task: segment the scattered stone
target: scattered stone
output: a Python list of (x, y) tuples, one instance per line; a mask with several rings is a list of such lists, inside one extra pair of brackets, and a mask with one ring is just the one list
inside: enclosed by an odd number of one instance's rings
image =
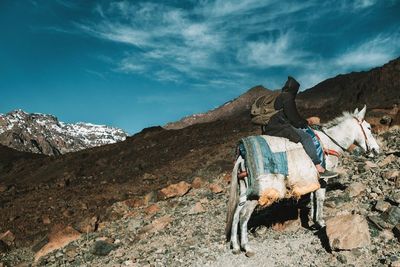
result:
[(68, 218), (72, 216), (73, 215), (73, 211), (71, 210), (65, 209), (67, 210), (64, 210), (62, 214), (63, 214), (64, 217)]
[(383, 240), (388, 241), (393, 239), (394, 237), (394, 233), (391, 231), (386, 229), (384, 230), (380, 233), (380, 236)]
[(370, 193), (370, 198), (371, 198), (375, 200), (378, 198), (378, 194), (374, 192)]
[(148, 193), (143, 197), (144, 205), (147, 205), (153, 202), (156, 202), (157, 198), (157, 193), (154, 191), (152, 191)]
[(7, 190), (7, 186), (3, 184), (0, 184), (0, 193), (2, 193), (6, 191)]
[(95, 242), (92, 248), (92, 249), (91, 253), (98, 256), (106, 256), (113, 250), (117, 247), (117, 246), (110, 242), (108, 242), (105, 240), (99, 240)]
[(186, 194), (191, 188), (191, 185), (184, 181), (178, 182), (180, 183), (170, 185), (167, 187), (160, 190), (160, 195), (162, 199), (166, 199), (171, 198), (178, 196), (182, 196)]
[(370, 161), (366, 161), (365, 164), (365, 169), (368, 170), (374, 168), (378, 168), (378, 165)]
[(85, 219), (76, 225), (76, 228), (79, 232), (84, 233), (88, 233), (97, 231), (99, 219), (98, 216), (94, 216)]
[(9, 246), (6, 246), (8, 245), (4, 242), (0, 240), (0, 253), (6, 253), (10, 250)]
[(199, 202), (198, 202), (190, 209), (189, 214), (196, 214), (205, 212), (205, 210), (201, 203)]
[(212, 183), (214, 184), (210, 184), (209, 187), (209, 188), (213, 193), (217, 194), (223, 192), (223, 188), (218, 184)]
[(389, 203), (382, 200), (378, 200), (375, 206), (375, 208), (377, 211), (384, 212), (392, 206)]
[(394, 236), (400, 241), (400, 223), (396, 225), (393, 229)]
[(172, 218), (169, 216), (163, 216), (153, 221), (152, 223), (148, 225), (143, 227), (139, 232), (139, 234), (143, 234), (150, 233), (158, 232), (162, 230), (168, 225), (172, 222)]
[(224, 183), (229, 184), (231, 180), (231, 174), (230, 173), (226, 173), (225, 175), (224, 173), (223, 179), (222, 179)]
[(372, 215), (370, 216), (368, 216), (368, 218), (377, 228), (381, 230), (385, 229), (389, 229), (393, 226), (385, 222), (380, 216), (376, 216)]
[(334, 250), (349, 250), (353, 249), (367, 246), (371, 243), (369, 230), (367, 222), (362, 216), (358, 215), (350, 215), (342, 215), (334, 217), (326, 221), (326, 231), (329, 241), (330, 247)]
[(68, 259), (70, 260), (75, 258), (78, 253), (78, 247), (71, 245), (72, 246), (67, 246), (66, 252), (65, 253)]
[(400, 191), (393, 193), (390, 198), (392, 201), (398, 204), (400, 204)]
[(350, 198), (351, 197), (356, 197), (360, 195), (360, 194), (366, 190), (366, 185), (362, 184), (364, 183), (357, 182), (353, 182), (355, 183), (351, 183), (346, 190), (348, 193)]
[(152, 174), (146, 173), (145, 173), (142, 178), (142, 180), (156, 180), (157, 178), (158, 177)]
[(393, 267), (400, 267), (400, 260), (395, 260), (397, 261), (392, 262), (390, 266)]
[(155, 214), (160, 211), (160, 209), (159, 205), (155, 204), (153, 204), (149, 206), (145, 209), (145, 212), (149, 215)]
[(193, 181), (192, 182), (192, 188), (197, 189), (201, 188), (203, 186), (204, 182), (202, 178), (200, 177), (195, 177)]
[(209, 200), (207, 198), (204, 198), (200, 199), (200, 201), (201, 204), (205, 204), (209, 203)]
[(393, 154), (392, 154), (388, 156), (380, 162), (378, 164), (379, 167), (383, 167), (395, 161), (396, 161), (397, 157)]
[(143, 198), (130, 198), (132, 199), (128, 199), (124, 201), (123, 201), (128, 207), (132, 208), (136, 208), (140, 207), (145, 206), (145, 202)]
[(397, 224), (400, 223), (400, 207), (392, 206), (388, 209), (388, 210), (381, 214), (381, 216), (380, 216), (385, 222), (393, 227)]
[(392, 170), (385, 172), (383, 175), (384, 178), (386, 179), (395, 181), (399, 176), (399, 172), (400, 174), (399, 170)]
[(0, 235), (0, 241), (4, 242), (6, 245), (10, 247), (14, 245), (15, 237), (13, 233), (9, 230), (4, 233)]
[(43, 214), (42, 219), (43, 224), (48, 225), (52, 222), (51, 221), (48, 215), (44, 215)]
[(70, 226), (68, 226), (64, 228), (60, 225), (56, 225), (52, 230), (48, 237), (49, 242), (40, 249), (35, 255), (35, 261), (37, 261), (42, 257), (46, 255), (55, 250), (60, 249), (79, 238), (81, 234)]
[(347, 259), (345, 255), (340, 253), (337, 255), (337, 260), (342, 263), (345, 264), (347, 263)]

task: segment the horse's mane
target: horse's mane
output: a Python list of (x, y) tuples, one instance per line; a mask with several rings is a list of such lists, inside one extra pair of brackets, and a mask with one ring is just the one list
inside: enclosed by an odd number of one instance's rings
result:
[(340, 116), (328, 122), (323, 125), (324, 127), (329, 128), (336, 126), (342, 122), (350, 118), (352, 118), (355, 116), (350, 112), (346, 112), (348, 111), (344, 112), (342, 112), (344, 113)]

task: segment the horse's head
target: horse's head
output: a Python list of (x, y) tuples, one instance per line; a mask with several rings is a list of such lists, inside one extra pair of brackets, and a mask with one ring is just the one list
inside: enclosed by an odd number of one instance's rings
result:
[(364, 104), (364, 108), (358, 112), (358, 108), (356, 108), (353, 114), (354, 119), (355, 117), (354, 123), (355, 133), (355, 137), (354, 141), (366, 152), (369, 157), (373, 157), (378, 154), (379, 154), (379, 146), (371, 131), (371, 125), (366, 121), (364, 119), (366, 112), (366, 107)]

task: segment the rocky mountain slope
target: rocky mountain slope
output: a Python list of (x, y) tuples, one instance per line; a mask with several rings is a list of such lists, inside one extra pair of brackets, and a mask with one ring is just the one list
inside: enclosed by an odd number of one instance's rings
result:
[[(196, 125), (179, 130), (165, 130), (160, 127), (147, 129), (121, 142), (105, 146), (97, 147), (63, 155), (58, 157), (48, 157), (28, 159), (8, 170), (0, 171), (0, 184), (8, 190), (0, 194), (0, 205), (2, 212), (0, 219), (0, 229), (10, 229), (15, 233), (17, 246), (23, 246), (31, 244), (53, 225), (58, 224), (73, 224), (85, 218), (98, 214), (102, 217), (106, 208), (116, 201), (143, 195), (150, 191), (157, 190), (171, 183), (182, 180), (191, 181), (194, 176), (201, 174), (206, 177), (213, 177), (223, 171), (229, 171), (234, 157), (234, 150), (236, 143), (241, 137), (257, 132), (259, 127), (253, 127), (248, 120), (241, 121), (229, 120)], [(46, 215), (50, 217), (51, 225), (43, 224), (41, 218)]]
[(0, 113), (0, 143), (4, 145), (15, 149), (21, 151), (37, 153), (49, 155), (58, 155), (70, 152), (78, 151), (87, 148), (109, 144), (125, 140), (127, 135), (123, 130), (116, 128), (100, 125), (96, 125), (88, 123), (81, 123), (71, 124), (60, 122), (55, 116), (35, 113), (27, 113), (21, 110), (16, 110), (4, 115)]
[[(331, 119), (345, 111), (354, 110), (356, 106), (361, 107), (366, 104), (371, 117), (379, 119), (386, 115), (391, 117), (394, 124), (400, 125), (400, 115), (397, 110), (394, 114), (388, 114), (392, 112), (394, 105), (400, 106), (400, 57), (380, 67), (375, 68), (368, 71), (357, 72), (341, 75), (328, 79), (305, 91), (300, 93), (297, 99), (298, 107), (305, 116), (319, 116), (325, 121)], [(249, 117), (249, 112), (252, 102), (259, 96), (272, 92), (262, 86), (256, 86), (234, 100), (227, 103), (215, 109), (202, 114), (197, 114), (186, 117), (181, 120), (165, 125), (164, 128), (169, 129), (176, 129), (199, 123), (214, 121), (234, 116), (245, 116)]]
[[(270, 208), (257, 211), (250, 222), (250, 243), (257, 255), (249, 259), (242, 254), (233, 255), (224, 236), (224, 226), (229, 186), (230, 171), (215, 170), (211, 176), (207, 170), (199, 171), (187, 182), (176, 180), (174, 185), (155, 191), (148, 191), (144, 196), (135, 196), (115, 203), (106, 209), (103, 216), (89, 216), (84, 220), (69, 227), (53, 224), (51, 216), (42, 217), (43, 221), (52, 231), (38, 239), (33, 247), (19, 248), (1, 255), (3, 263), (7, 266), (13, 266), (19, 263), (32, 263), (36, 258), (38, 266), (297, 266), (301, 265), (314, 266), (400, 266), (400, 179), (399, 175), (400, 161), (399, 155), (400, 131), (393, 130), (378, 136), (383, 152), (378, 158), (368, 159), (361, 155), (346, 154), (341, 159), (340, 177), (328, 181), (327, 196), (324, 209), (327, 223), (343, 218), (363, 218), (365, 224), (360, 222), (335, 224), (327, 231), (323, 228), (318, 230), (311, 228), (306, 217), (299, 217), (298, 208), (308, 204), (293, 200), (281, 202)], [(348, 249), (332, 249), (332, 242), (335, 246), (346, 245)], [(331, 241), (333, 227), (334, 232), (342, 235)], [(368, 233), (348, 232), (351, 227)]]
[(400, 105), (400, 57), (387, 63), (380, 67), (374, 68), (368, 71), (358, 72), (354, 72), (347, 74), (341, 75), (328, 79), (305, 91), (299, 94), (299, 104), (303, 110), (308, 111), (308, 113), (321, 114), (325, 117), (335, 116), (339, 114), (344, 110), (352, 110), (356, 104), (366, 104), (369, 109), (390, 109), (395, 105)]

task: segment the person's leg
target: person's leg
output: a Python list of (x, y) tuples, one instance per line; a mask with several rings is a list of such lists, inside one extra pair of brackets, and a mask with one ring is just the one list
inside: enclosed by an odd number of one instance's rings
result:
[(312, 160), (315, 165), (317, 165), (321, 164), (321, 160), (319, 158), (317, 154), (316, 148), (313, 142), (312, 137), (302, 130), (293, 127), (293, 129), (297, 132), (300, 137), (300, 141), (302, 144), (304, 148), (304, 149), (308, 155)]
[(312, 160), (315, 165), (317, 170), (320, 174), (321, 179), (322, 178), (329, 178), (336, 177), (337, 173), (330, 171), (327, 170), (321, 166), (321, 161), (317, 154), (316, 148), (314, 144), (311, 136), (301, 129), (298, 129), (293, 127), (300, 137), (300, 141), (302, 144), (306, 152)]

